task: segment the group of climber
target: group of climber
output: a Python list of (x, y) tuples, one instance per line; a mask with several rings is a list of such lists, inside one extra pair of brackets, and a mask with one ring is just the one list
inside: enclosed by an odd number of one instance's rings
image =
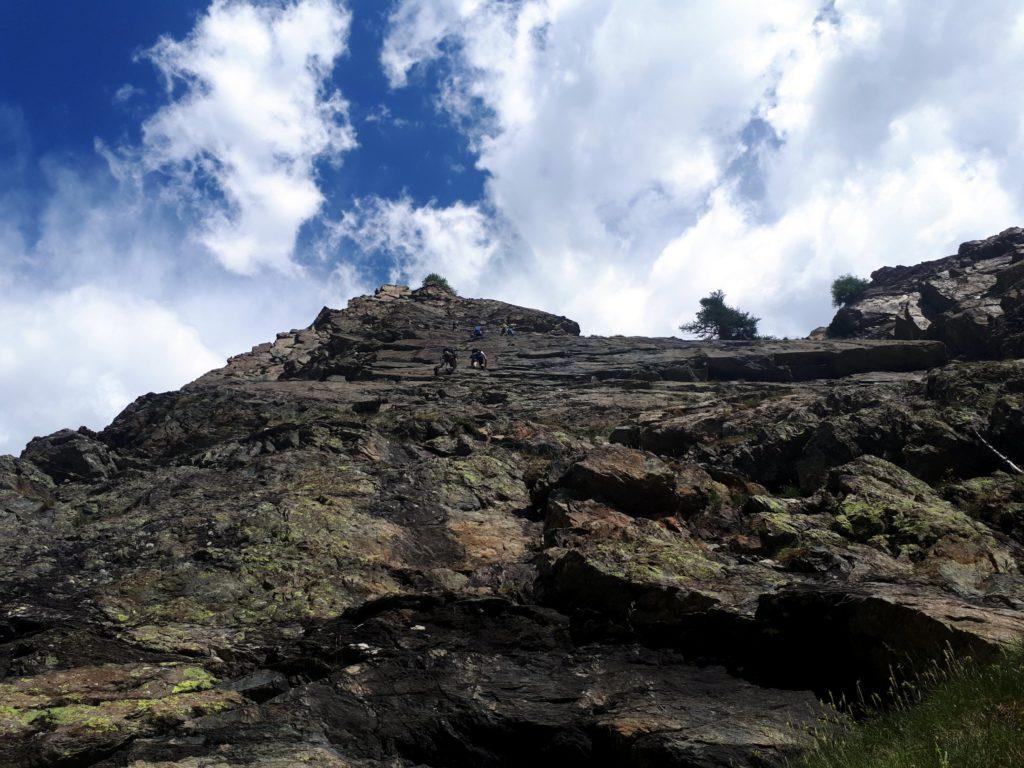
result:
[[(458, 356), (454, 347), (445, 347), (442, 353), (440, 362), (434, 369), (434, 376), (443, 373), (454, 373), (458, 365)], [(473, 347), (470, 353), (470, 368), (485, 370), (489, 367), (486, 353), (478, 347)], [(503, 322), (500, 327), (500, 335), (506, 337), (514, 337), (516, 333), (515, 325), (510, 322)], [(470, 333), (470, 339), (475, 342), (485, 338), (485, 331), (482, 323), (473, 327)], [(452, 327), (453, 331), (457, 329), (457, 323), (453, 320)]]
[[(514, 337), (516, 334), (515, 325), (512, 323), (502, 323), (500, 330), (500, 336)], [(483, 339), (485, 335), (484, 328), (480, 325), (476, 325), (471, 332), (471, 338), (475, 340)], [(453, 322), (453, 331), (456, 325)]]
[[(438, 375), (442, 373), (454, 373), (458, 364), (458, 357), (455, 349), (451, 347), (447, 347), (443, 350), (440, 364), (434, 368), (434, 375)], [(470, 368), (485, 370), (487, 369), (487, 357), (483, 350), (478, 348), (473, 348), (470, 354)]]

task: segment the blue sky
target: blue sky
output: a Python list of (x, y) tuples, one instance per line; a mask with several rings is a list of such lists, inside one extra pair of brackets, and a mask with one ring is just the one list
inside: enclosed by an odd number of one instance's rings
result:
[[(106, 162), (93, 150), (97, 139), (113, 146), (139, 143), (143, 120), (168, 101), (158, 69), (142, 56), (162, 36), (183, 39), (207, 10), (210, 3), (184, 0), (109, 0), (50, 5), (29, 0), (9, 0), (0, 36), (0, 100), (8, 115), (0, 136), (8, 164), (13, 149), (29, 155), (18, 181), (19, 191), (38, 203), (44, 202), (48, 183), (42, 163), (55, 159), (90, 173), (103, 172)], [(376, 195), (392, 198), (407, 197), (421, 205), (433, 201), (440, 205), (481, 198), (485, 175), (475, 169), (467, 137), (435, 110), (438, 65), (418, 71), (416, 87), (390, 90), (379, 57), (392, 4), (381, 0), (360, 0), (346, 3), (353, 15), (345, 53), (334, 62), (327, 87), (342, 88), (350, 110), (349, 117), (358, 137), (359, 149), (345, 156), (344, 167), (318, 162), (319, 183), (336, 205), (349, 206), (355, 198)], [(369, 277), (387, 278), (387, 263), (372, 261)], [(311, 221), (306, 229), (317, 230), (317, 222)], [(301, 233), (307, 240), (314, 231)]]
[(95, 0), (70, 3), (6, 0), (0, 25), (0, 323), (7, 334), (0, 358), (0, 451), (17, 453), (30, 437), (68, 426), (101, 427), (140, 393), (174, 388), (279, 331), (307, 325), (323, 304), (337, 306), (389, 279), (417, 283), (428, 271), (444, 272), (464, 295), (486, 295), (570, 315), (589, 333), (674, 334), (705, 293), (719, 288), (777, 335), (802, 335), (829, 319), (828, 284), (835, 275), (944, 256), (960, 243), (1020, 223), (1024, 199), (1024, 9), (1015, 1), (901, 0), (548, 0)]

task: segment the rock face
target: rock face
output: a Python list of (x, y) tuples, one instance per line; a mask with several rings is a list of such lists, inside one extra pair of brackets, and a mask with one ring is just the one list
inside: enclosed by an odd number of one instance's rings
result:
[(910, 339), (935, 339), (944, 342), (952, 354), (975, 359), (1003, 359), (1024, 357), (1024, 229), (1012, 228), (985, 240), (963, 243), (956, 255), (910, 267), (885, 267), (872, 273), (870, 288), (861, 300), (840, 309), (826, 330), (829, 338)]
[[(707, 344), (670, 339), (584, 338), (570, 319), (492, 301), (463, 299), (441, 290), (387, 286), (339, 311), (324, 309), (309, 328), (285, 333), (176, 392), (140, 397), (100, 433), (65, 431), (32, 441), (20, 458), (0, 456), (0, 766), (216, 766), (774, 766), (801, 750), (825, 712), (819, 696), (885, 686), (892, 665), (929, 661), (947, 650), (983, 657), (1024, 633), (1024, 488), (1005, 462), (1024, 462), (1024, 362), (949, 362), (942, 340), (892, 338)], [(455, 374), (434, 374), (443, 347), (456, 346), (462, 359)], [(972, 265), (1006, 258), (998, 244), (972, 250)], [(466, 352), (475, 345), (488, 352), (489, 370), (469, 370)], [(515, 337), (497, 333), (511, 321)]]

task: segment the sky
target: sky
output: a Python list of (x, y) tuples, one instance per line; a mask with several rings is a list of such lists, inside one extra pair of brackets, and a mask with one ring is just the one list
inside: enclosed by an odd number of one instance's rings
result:
[(280, 331), (308, 326), (322, 305), (337, 307), (384, 282), (418, 283), (430, 271), (442, 272), (462, 295), (497, 298), (570, 316), (588, 333), (674, 335), (709, 291), (723, 289), (729, 302), (758, 316), (764, 333), (801, 337), (831, 318), (828, 287), (834, 276), (945, 256), (960, 244), (1022, 223), (1024, 197), (1024, 6), (1019, 2), (938, 0), (454, 0), (5, 0), (0, 19), (0, 453), (18, 453), (28, 439), (66, 427), (100, 428), (139, 394), (176, 388)]

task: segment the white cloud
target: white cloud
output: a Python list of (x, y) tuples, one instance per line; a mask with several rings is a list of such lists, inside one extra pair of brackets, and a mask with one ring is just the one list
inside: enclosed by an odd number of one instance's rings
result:
[(325, 197), (316, 183), (316, 162), (322, 159), (337, 160), (357, 143), (347, 117), (347, 104), (338, 91), (328, 91), (325, 84), (337, 59), (344, 53), (351, 15), (337, 0), (301, 0), (285, 3), (256, 4), (237, 0), (216, 0), (184, 41), (163, 37), (147, 54), (165, 76), (172, 101), (143, 123), (145, 168), (170, 172), (203, 218), (200, 240), (229, 270), (252, 275), (262, 267), (294, 271), (293, 250), (299, 227), (318, 213)]
[(17, 343), (5, 345), (0, 355), (0, 398), (10, 406), (0, 411), (0, 453), (19, 451), (30, 435), (48, 433), (66, 426), (102, 427), (119, 411), (143, 392), (173, 388), (224, 362), (204, 345), (195, 329), (187, 325), (168, 308), (132, 295), (84, 285), (68, 291), (37, 294), (28, 301), (5, 301), (0, 304), (0, 326), (13, 331)]
[(115, 92), (112, 100), (114, 104), (121, 104), (126, 102), (137, 96), (145, 95), (145, 90), (128, 83), (124, 83)]
[(999, 186), (997, 165), (991, 161), (949, 151), (908, 158), (907, 162), (847, 176), (841, 184), (823, 183), (776, 221), (761, 224), (729, 188), (716, 192), (705, 215), (661, 251), (650, 272), (652, 289), (647, 298), (652, 306), (676, 313), (668, 318), (674, 327), (688, 318), (690, 305), (675, 303), (676, 289), (684, 284), (692, 295), (699, 296), (726, 285), (730, 301), (745, 307), (765, 319), (764, 329), (780, 335), (801, 336), (817, 323), (824, 324), (831, 314), (827, 287), (836, 275), (850, 271), (864, 273), (883, 264), (909, 264), (946, 255), (951, 243), (964, 239), (967, 233), (989, 234), (1019, 216), (1020, 206)]
[(334, 238), (348, 237), (367, 253), (386, 253), (392, 265), (390, 279), (417, 284), (430, 272), (442, 273), (464, 295), (471, 295), (481, 289), (481, 280), (487, 267), (497, 258), (500, 241), (492, 221), (477, 207), (459, 203), (444, 208), (431, 205), (416, 207), (407, 199), (392, 201), (376, 198), (359, 201), (353, 210), (346, 213), (334, 230)]
[(1019, 222), (1024, 208), (1024, 82), (1018, 77), (1024, 62), (1024, 16), (1014, 2), (837, 0), (830, 9), (817, 0), (764, 3), (740, 0), (525, 0), (519, 4), (492, 0), (404, 0), (395, 11), (380, 60), (393, 86), (405, 85), (416, 68), (445, 57), (439, 104), (465, 129), (478, 153), (478, 167), (489, 174), (485, 209), (496, 211), (489, 237), (512, 233), (518, 259), (480, 266), (481, 276), (495, 278), (486, 292), (575, 315), (589, 332), (671, 333), (709, 289), (724, 288), (731, 299), (765, 317), (764, 330), (801, 335), (830, 318), (826, 285), (836, 273), (941, 257), (963, 240), (982, 237)]
[(441, 55), (439, 43), (462, 18), (474, 12), (482, 3), (472, 1), (468, 2), (401, 3), (391, 18), (391, 30), (381, 54), (382, 65), (392, 87), (406, 86), (408, 73), (416, 64), (436, 58)]
[(232, 274), (192, 248), (182, 224), (171, 212), (130, 184), (119, 184), (96, 168), (84, 173), (51, 162), (43, 163), (52, 188), (34, 219), (40, 234), (30, 239), (22, 235), (27, 218), (0, 208), (0, 325), (8, 336), (0, 349), (0, 399), (11, 406), (0, 411), (0, 453), (19, 452), (29, 438), (67, 426), (102, 427), (140, 393), (173, 389), (280, 331), (308, 325), (322, 305), (342, 306), (349, 297), (369, 290), (354, 270), (340, 265), (328, 276), (309, 270), (268, 280)]

